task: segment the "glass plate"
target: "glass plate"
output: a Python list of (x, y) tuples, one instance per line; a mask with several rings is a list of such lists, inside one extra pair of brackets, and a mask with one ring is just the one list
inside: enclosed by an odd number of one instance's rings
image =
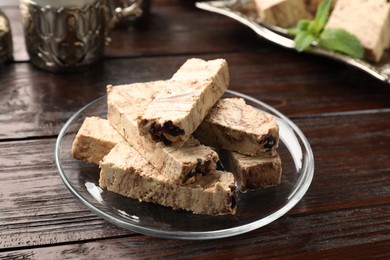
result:
[[(265, 24), (257, 22), (258, 17), (252, 0), (223, 0), (221, 1), (212, 1), (196, 2), (196, 6), (201, 9), (226, 16), (237, 21), (251, 29), (258, 35), (280, 46), (290, 49), (295, 49), (295, 45), (293, 39), (288, 34), (286, 29), (279, 27)], [(384, 55), (380, 61), (376, 63), (369, 62), (364, 60), (356, 59), (349, 57), (349, 56), (327, 50), (314, 45), (311, 49), (305, 51), (305, 52), (325, 57), (348, 64), (359, 69), (380, 80), (385, 82), (390, 83), (390, 50), (385, 51)]]
[(314, 162), (312, 151), (308, 142), (304, 135), (297, 126), (277, 110), (262, 102), (246, 95), (231, 91), (227, 91), (223, 97), (240, 97), (245, 99), (247, 103), (260, 110), (268, 112), (277, 118), (280, 129), (280, 145), (278, 149), (282, 162), (283, 172), (281, 185), (275, 187), (238, 194), (239, 201), (236, 215), (211, 216), (203, 215), (196, 215), (185, 211), (177, 210), (150, 203), (141, 202), (137, 200), (125, 197), (98, 187), (99, 173), (98, 166), (73, 159), (71, 155), (71, 146), (77, 132), (85, 117), (94, 116), (106, 118), (107, 108), (105, 96), (98, 99), (85, 106), (69, 119), (60, 132), (56, 144), (55, 152), (56, 164), (60, 175), (67, 188), (83, 203), (99, 216), (121, 227), (143, 234), (167, 238), (188, 239), (213, 239), (232, 236), (248, 232), (266, 225), (281, 217), (300, 201), (308, 189), (313, 178)]

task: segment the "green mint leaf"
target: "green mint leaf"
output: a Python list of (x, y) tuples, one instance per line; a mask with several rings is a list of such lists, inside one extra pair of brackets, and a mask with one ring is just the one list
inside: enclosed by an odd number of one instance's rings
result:
[(295, 37), (294, 42), (295, 40), (295, 48), (300, 52), (301, 52), (309, 48), (311, 44), (312, 43), (317, 39), (314, 35), (310, 33), (305, 31), (302, 31)]
[(302, 31), (298, 28), (296, 27), (288, 29), (287, 28), (288, 34), (295, 36), (300, 32)]
[(308, 28), (310, 32), (317, 36), (319, 35), (319, 34), (323, 29), (328, 20), (330, 11), (330, 8), (332, 0), (324, 0), (318, 7), (314, 21), (310, 26), (309, 28)]
[(319, 40), (319, 45), (323, 47), (328, 49), (346, 54), (352, 57), (361, 59), (364, 55), (364, 49), (361, 44), (359, 40), (353, 35), (346, 31), (342, 29), (325, 29), (321, 34)]
[(330, 50), (343, 53), (355, 58), (363, 58), (364, 54), (364, 49), (358, 39), (353, 35), (342, 29), (324, 29), (325, 26), (329, 18), (329, 13), (332, 1), (333, 0), (323, 0), (317, 10), (315, 18), (313, 21), (303, 19), (298, 22), (296, 27), (288, 29), (288, 34), (295, 36), (294, 43), (295, 41), (295, 48), (300, 52), (308, 49), (313, 42), (318, 42), (318, 45)]
[(304, 19), (303, 19), (299, 21), (297, 25), (298, 28), (303, 31), (307, 31), (311, 23), (313, 23), (313, 21)]
[(296, 36), (299, 32), (303, 31), (307, 31), (308, 28), (312, 22), (311, 20), (309, 20), (303, 19), (299, 21), (296, 27), (288, 29), (287, 29), (289, 34), (292, 35)]

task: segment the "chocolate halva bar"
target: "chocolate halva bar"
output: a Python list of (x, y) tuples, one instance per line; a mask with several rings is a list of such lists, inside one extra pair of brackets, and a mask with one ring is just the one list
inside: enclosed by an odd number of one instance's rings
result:
[(172, 145), (181, 146), (192, 134), (202, 121), (210, 109), (223, 94), (227, 88), (229, 83), (229, 75), (227, 62), (223, 59), (219, 59), (207, 61), (199, 59), (188, 59), (173, 76), (169, 81), (167, 91), (161, 91), (148, 106), (144, 113), (139, 116), (138, 121), (139, 133), (156, 141), (161, 141), (166, 145)]
[(380, 60), (384, 52), (390, 45), (390, 5), (389, 1), (383, 0), (338, 0), (330, 16), (325, 28), (328, 29), (343, 29), (354, 35), (358, 38), (365, 50), (365, 59), (376, 62)]
[(281, 181), (282, 171), (281, 160), (279, 154), (275, 151), (271, 151), (265, 152), (255, 157), (244, 155), (239, 153), (226, 150), (220, 152), (221, 160), (226, 170), (233, 173), (237, 181), (239, 191), (245, 192), (248, 190), (263, 188), (279, 185)]
[(72, 148), (71, 152), (73, 157), (76, 159), (81, 160), (92, 163), (98, 164), (101, 159), (118, 143), (125, 141), (123, 137), (111, 126), (107, 120), (96, 117), (88, 117), (84, 119), (84, 120), (80, 128), (77, 133), (75, 138), (72, 144)]
[(299, 20), (304, 19), (310, 18), (311, 16), (306, 7), (305, 0), (255, 0), (256, 8), (258, 15), (258, 21), (266, 24), (279, 26), (285, 28), (287, 28), (295, 26)]
[(212, 174), (204, 176), (199, 183), (183, 185), (178, 183), (168, 176), (161, 174), (150, 164), (134, 149), (127, 143), (118, 143), (100, 163), (101, 170), (99, 183), (102, 188), (106, 188), (110, 191), (145, 202), (151, 202), (170, 207), (174, 209), (183, 209), (198, 214), (218, 215), (229, 214), (235, 214), (237, 204), (237, 200), (235, 190), (235, 183), (233, 174), (229, 172), (223, 172), (217, 171)]
[(240, 98), (228, 98), (221, 99), (215, 104), (194, 134), (195, 137), (203, 144), (215, 147), (220, 147), (243, 154), (252, 156), (256, 156), (262, 153), (273, 149), (278, 146), (279, 138), (279, 128), (275, 118), (269, 114), (258, 110), (251, 106), (246, 104), (244, 100)]
[[(134, 148), (130, 146), (116, 130), (111, 126), (107, 120), (96, 117), (87, 117), (80, 128), (73, 143), (72, 150), (72, 155), (77, 159), (98, 164), (101, 162), (101, 170), (99, 182), (100, 186), (114, 192), (143, 201), (148, 201), (175, 208), (183, 209), (196, 212), (194, 213), (215, 215), (220, 214), (234, 214), (236, 207), (235, 183), (231, 173), (227, 172), (216, 172), (205, 177), (197, 184), (189, 184), (185, 186), (180, 185), (170, 178), (163, 175), (143, 158)], [(112, 152), (110, 156), (102, 160), (115, 147), (116, 150)], [(191, 203), (196, 201), (200, 204)], [(122, 143), (118, 148), (116, 145)], [(197, 200), (191, 197), (199, 198)]]
[(154, 97), (165, 85), (165, 81), (155, 81), (157, 82), (138, 83), (116, 86), (107, 86), (108, 95), (107, 99), (108, 105), (108, 119), (111, 125), (146, 159), (163, 174), (167, 175), (179, 182), (186, 183), (195, 182), (202, 176), (216, 169), (216, 163), (219, 159), (217, 153), (210, 148), (200, 144), (197, 140), (192, 137), (180, 148), (165, 146), (161, 144), (139, 135), (137, 123), (137, 117), (142, 114), (150, 102)]

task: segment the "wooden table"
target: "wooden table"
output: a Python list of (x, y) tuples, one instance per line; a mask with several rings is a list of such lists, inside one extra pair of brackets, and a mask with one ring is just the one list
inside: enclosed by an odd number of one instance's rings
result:
[[(190, 0), (154, 0), (150, 16), (145, 21), (127, 29), (118, 29), (112, 34), (113, 44), (107, 48), (104, 60), (86, 72), (69, 75), (52, 74), (37, 69), (30, 64), (24, 50), (19, 11), (16, 6), (2, 7), (13, 24), (15, 62), (0, 66), (0, 259), (42, 259), (69, 258), (73, 259), (118, 258), (198, 258), (202, 259), (229, 258), (377, 258), (390, 258), (390, 84), (383, 83), (357, 70), (330, 60), (283, 49), (259, 38), (247, 28), (228, 18), (198, 10)], [(271, 105), (286, 115), (302, 129), (311, 144), (315, 158), (315, 172), (312, 184), (304, 198), (286, 215), (266, 226), (251, 232), (231, 238), (203, 241), (172, 240), (146, 236), (113, 225), (94, 214), (71, 194), (60, 179), (54, 160), (54, 148), (57, 135), (64, 124), (80, 107), (105, 94), (105, 85), (168, 79), (184, 61), (191, 57), (210, 59), (221, 57), (229, 61), (231, 78), (230, 89), (250, 95)]]

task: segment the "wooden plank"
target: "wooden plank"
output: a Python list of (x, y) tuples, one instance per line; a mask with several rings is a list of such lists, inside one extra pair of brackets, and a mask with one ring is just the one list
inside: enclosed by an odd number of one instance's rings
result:
[(389, 158), (390, 128), (390, 113), (377, 114), (356, 115), (320, 118), (312, 118), (308, 120), (296, 120), (297, 125), (302, 126), (302, 130), (306, 135), (313, 149), (315, 160), (315, 174), (311, 187), (304, 199), (304, 204), (311, 206), (305, 207), (297, 207), (293, 210), (294, 214), (298, 212), (319, 211), (340, 208), (358, 207), (362, 205), (390, 203), (390, 162)]
[[(0, 128), (0, 139), (11, 138), (20, 138), (45, 135), (56, 135), (64, 123), (79, 109), (93, 100), (104, 95), (107, 84), (120, 84), (141, 81), (147, 81), (170, 77), (179, 65), (174, 67), (166, 66), (162, 71), (160, 66), (152, 66), (153, 61), (144, 62), (138, 59), (129, 63), (128, 60), (110, 60), (105, 63), (99, 63), (94, 69), (85, 72), (66, 75), (48, 73), (37, 69), (26, 63), (9, 65), (2, 71), (0, 95), (0, 123), (4, 126)], [(158, 58), (155, 62), (161, 62)]]
[[(170, 78), (179, 67), (189, 56), (139, 58), (129, 59), (108, 59), (98, 64), (92, 69), (85, 72), (66, 75), (48, 73), (39, 70), (26, 63), (18, 64), (12, 64), (0, 69), (0, 125), (0, 139), (19, 138), (47, 135), (56, 135), (66, 120), (72, 116), (77, 110), (91, 101), (105, 94), (105, 88), (107, 84), (121, 84)], [(285, 51), (278, 52), (238, 53), (204, 55), (195, 55), (200, 58), (209, 59), (224, 57), (229, 62), (231, 78), (230, 89), (246, 93), (271, 105), (287, 115), (296, 117), (343, 111), (355, 111), (377, 109), (388, 109), (390, 97), (388, 86), (357, 72), (356, 77), (349, 79), (344, 78), (345, 68), (339, 65), (330, 66), (330, 61), (318, 62), (314, 57), (304, 57)]]
[[(360, 116), (326, 117), (320, 119), (300, 120), (296, 121), (306, 134), (313, 148), (316, 161), (316, 170), (312, 185), (304, 198), (285, 218), (289, 219), (309, 215), (319, 223), (328, 221), (328, 212), (335, 212), (345, 217), (337, 223), (340, 227), (356, 221), (352, 213), (343, 215), (344, 210), (357, 213), (372, 206), (370, 218), (378, 219), (377, 228), (388, 228), (388, 214), (385, 210), (390, 200), (390, 183), (389, 176), (390, 162), (388, 158), (388, 145), (390, 141), (390, 119), (388, 115), (377, 114), (364, 117)], [(2, 186), (0, 197), (0, 220), (2, 224), (0, 228), (0, 248), (11, 248), (62, 243), (78, 240), (86, 240), (134, 234), (133, 233), (113, 226), (96, 216), (71, 195), (62, 182), (54, 165), (54, 139), (5, 142), (0, 142), (0, 182)], [(288, 222), (280, 227), (280, 232), (286, 232), (292, 223)], [(368, 137), (367, 132), (371, 133)]]
[(33, 257), (39, 259), (71, 258), (86, 259), (96, 259), (102, 256), (114, 259), (131, 258), (144, 259), (167, 258), (194, 258), (198, 259), (223, 258), (228, 259), (244, 257), (248, 259), (275, 257), (338, 257), (343, 256), (349, 259), (372, 257), (382, 259), (390, 256), (388, 249), (390, 242), (390, 234), (388, 230), (390, 215), (390, 204), (380, 206), (327, 212), (317, 214), (299, 215), (285, 217), (267, 226), (247, 234), (222, 240), (200, 241), (189, 241), (162, 239), (145, 236), (122, 237), (120, 238), (91, 241), (83, 243), (68, 244), (1, 252), (0, 257), (11, 258)]
[(0, 203), (0, 248), (4, 248), (35, 245), (40, 245), (95, 238), (108, 237), (115, 235), (131, 234), (132, 232), (119, 228), (106, 222), (90, 211), (71, 195), (64, 185), (57, 172), (54, 162), (54, 138), (36, 141), (0, 143), (0, 178), (1, 182)]
[[(33, 258), (42, 259), (64, 258), (93, 259), (101, 257), (122, 258), (196, 258), (200, 259), (221, 258), (352, 258), (389, 258), (390, 236), (390, 178), (389, 173), (390, 113), (388, 84), (382, 83), (356, 70), (329, 60), (282, 49), (256, 37), (249, 29), (225, 17), (195, 9), (193, 1), (173, 0), (155, 0), (151, 16), (144, 22), (125, 29), (118, 29), (113, 32), (113, 44), (107, 48), (104, 60), (86, 72), (65, 75), (48, 73), (36, 69), (26, 62), (0, 65), (0, 258), (11, 259)], [(294, 120), (307, 136), (312, 146), (316, 162), (315, 176), (311, 187), (300, 203), (286, 215), (261, 229), (236, 237), (213, 241), (183, 241), (162, 239), (145, 236), (117, 227), (100, 218), (83, 205), (68, 191), (58, 175), (54, 162), (54, 139), (65, 121), (82, 106), (105, 94), (105, 84), (120, 84), (169, 78), (184, 61), (191, 56), (209, 59), (222, 57), (228, 60), (231, 71), (231, 89), (251, 95), (272, 105)], [(16, 22), (19, 13), (13, 9), (11, 15)], [(17, 38), (23, 37), (20, 30), (14, 32)], [(17, 53), (22, 42), (17, 41)]]
[(149, 16), (140, 22), (127, 28), (118, 28), (112, 32), (111, 36), (112, 40), (106, 51), (107, 56), (122, 57), (144, 55), (166, 55), (189, 54), (195, 55), (201, 53), (229, 52), (260, 48), (265, 48), (274, 47), (272, 44), (260, 39), (248, 28), (229, 18), (223, 16), (198, 9), (194, 6), (194, 2), (184, 1), (153, 1), (152, 8)]
[[(159, 0), (153, 2), (150, 14), (141, 21), (133, 24), (126, 28), (116, 28), (110, 33), (111, 43), (107, 47), (105, 53), (107, 57), (123, 57), (159, 55), (198, 53), (228, 52), (247, 49), (256, 47), (259, 41), (257, 36), (250, 30), (231, 19), (197, 9), (194, 5), (181, 1), (169, 1)], [(21, 14), (17, 5), (2, 8), (9, 19), (12, 29), (14, 52), (14, 60), (20, 62), (29, 60), (25, 44)], [(217, 26), (218, 30), (214, 30)]]

